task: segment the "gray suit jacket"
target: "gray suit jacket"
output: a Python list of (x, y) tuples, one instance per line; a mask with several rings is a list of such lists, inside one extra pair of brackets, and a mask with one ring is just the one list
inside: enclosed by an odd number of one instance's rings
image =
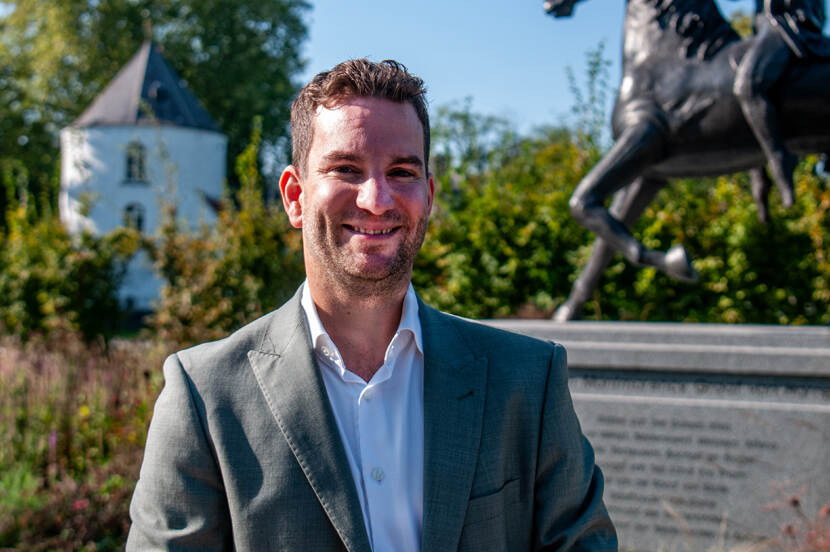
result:
[[(132, 525), (126, 549), (293, 551), (371, 551), (347, 458), (314, 356), (298, 294), (278, 310), (250, 324), (225, 339), (186, 350), (169, 357), (164, 366), (165, 386), (157, 401), (146, 444), (144, 460), (130, 510)], [(439, 312), (419, 303), (424, 347), (424, 511), (422, 543), (423, 551), (572, 550), (617, 550), (616, 536), (602, 501), (602, 475), (594, 464), (593, 451), (582, 434), (568, 393), (565, 350), (560, 346), (504, 332)]]

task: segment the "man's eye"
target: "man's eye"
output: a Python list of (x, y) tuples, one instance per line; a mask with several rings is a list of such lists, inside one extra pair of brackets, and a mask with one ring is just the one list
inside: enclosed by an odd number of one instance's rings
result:
[(358, 172), (354, 167), (350, 166), (336, 166), (331, 169), (331, 171), (340, 174), (355, 174)]
[(417, 175), (413, 171), (406, 169), (395, 169), (390, 172), (390, 176), (401, 178), (413, 178)]

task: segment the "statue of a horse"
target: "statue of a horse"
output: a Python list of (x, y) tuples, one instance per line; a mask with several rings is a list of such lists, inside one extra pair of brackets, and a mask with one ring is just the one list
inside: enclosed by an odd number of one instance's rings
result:
[[(615, 250), (636, 265), (655, 267), (680, 280), (694, 281), (697, 276), (685, 248), (678, 243), (665, 252), (647, 248), (634, 237), (628, 227), (633, 224), (660, 188), (671, 178), (714, 176), (763, 167), (765, 160), (732, 92), (736, 67), (752, 38), (742, 40), (722, 15), (713, 0), (628, 0), (624, 28), (622, 78), (615, 105), (612, 123), (615, 145), (577, 186), (569, 203), (572, 215), (597, 236), (591, 258), (574, 285), (568, 300), (558, 308), (553, 319), (563, 321), (577, 317), (597, 284)], [(816, 60), (797, 61), (790, 66), (774, 93), (787, 146), (796, 154), (830, 152), (830, 62)], [(557, 17), (570, 16), (578, 0), (546, 0), (545, 10)], [(757, 169), (753, 179), (753, 194), (761, 209), (769, 182), (758, 177)], [(618, 191), (609, 209), (603, 202)]]

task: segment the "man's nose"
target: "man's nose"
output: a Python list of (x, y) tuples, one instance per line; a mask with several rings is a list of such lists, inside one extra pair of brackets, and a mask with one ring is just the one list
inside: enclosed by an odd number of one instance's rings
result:
[(391, 193), (390, 184), (384, 176), (372, 176), (361, 184), (356, 201), (358, 207), (375, 215), (380, 215), (391, 209), (394, 205), (394, 201)]

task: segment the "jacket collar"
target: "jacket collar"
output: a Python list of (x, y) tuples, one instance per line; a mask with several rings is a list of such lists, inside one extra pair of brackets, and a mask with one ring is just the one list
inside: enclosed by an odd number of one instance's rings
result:
[(249, 351), (248, 358), (274, 418), (318, 499), (345, 546), (351, 552), (372, 552), (362, 517), (360, 503), (350, 472), (347, 458), (325, 388), (312, 351), (306, 320), (300, 304), (300, 292), (275, 312), (258, 350)]

